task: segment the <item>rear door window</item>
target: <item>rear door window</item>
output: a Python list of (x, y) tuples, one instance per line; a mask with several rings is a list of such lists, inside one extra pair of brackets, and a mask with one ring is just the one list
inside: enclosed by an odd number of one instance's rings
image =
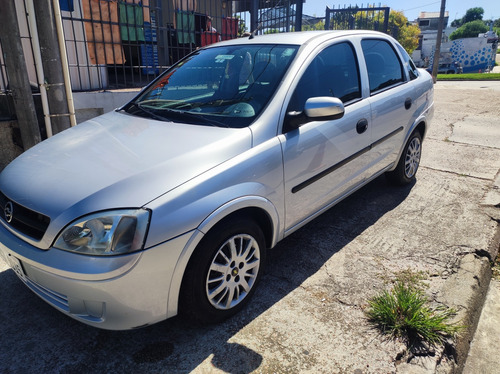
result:
[(400, 60), (392, 46), (387, 41), (379, 39), (366, 39), (362, 41), (362, 47), (366, 63), (370, 87), (370, 93), (372, 94), (397, 84), (404, 82), (403, 68)]

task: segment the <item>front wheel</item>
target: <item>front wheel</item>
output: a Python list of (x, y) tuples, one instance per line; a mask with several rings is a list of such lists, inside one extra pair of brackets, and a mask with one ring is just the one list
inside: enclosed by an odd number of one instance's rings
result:
[(399, 185), (405, 185), (410, 183), (414, 180), (420, 163), (422, 146), (422, 136), (417, 130), (410, 137), (402, 153), (397, 166), (393, 171), (386, 173), (386, 177), (392, 184)]
[(216, 226), (199, 244), (192, 256), (183, 279), (180, 298), (180, 310), (183, 315), (196, 322), (203, 323), (216, 323), (228, 318), (238, 312), (250, 299), (262, 274), (265, 257), (265, 240), (261, 229), (254, 221), (245, 219), (236, 219), (232, 221), (228, 220)]

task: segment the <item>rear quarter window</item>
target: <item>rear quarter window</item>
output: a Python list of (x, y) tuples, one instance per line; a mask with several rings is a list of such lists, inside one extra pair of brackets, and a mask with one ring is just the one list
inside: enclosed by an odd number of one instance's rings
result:
[(412, 60), (404, 48), (399, 44), (397, 44), (397, 47), (399, 51), (403, 58), (404, 62), (405, 69), (407, 70), (411, 81), (417, 78), (419, 73), (417, 68)]

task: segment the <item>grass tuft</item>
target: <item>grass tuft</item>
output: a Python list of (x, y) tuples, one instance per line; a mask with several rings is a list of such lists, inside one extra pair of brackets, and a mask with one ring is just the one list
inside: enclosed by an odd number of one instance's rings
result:
[(408, 284), (398, 280), (391, 291), (385, 290), (378, 295), (370, 299), (366, 314), (370, 322), (376, 324), (382, 332), (396, 338), (403, 340), (407, 345), (412, 346), (423, 341), (435, 345), (443, 343), (446, 338), (454, 336), (462, 327), (447, 321), (456, 314), (456, 310), (441, 308), (430, 308), (428, 305), (428, 300), (421, 289), (412, 284)]
[(478, 81), (496, 81), (500, 80), (500, 73), (471, 73), (467, 74), (437, 74), (437, 81), (446, 81), (444, 80), (453, 81), (459, 80)]

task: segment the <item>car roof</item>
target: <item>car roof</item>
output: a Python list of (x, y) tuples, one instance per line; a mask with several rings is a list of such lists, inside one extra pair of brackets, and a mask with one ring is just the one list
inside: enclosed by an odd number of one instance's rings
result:
[(218, 43), (215, 45), (258, 44), (277, 44), (302, 45), (314, 40), (319, 40), (317, 41), (356, 35), (377, 36), (388, 37), (388, 35), (380, 32), (365, 30), (335, 30), (331, 31), (312, 31), (292, 32), (278, 33), (262, 35), (256, 35), (252, 38), (247, 36)]

